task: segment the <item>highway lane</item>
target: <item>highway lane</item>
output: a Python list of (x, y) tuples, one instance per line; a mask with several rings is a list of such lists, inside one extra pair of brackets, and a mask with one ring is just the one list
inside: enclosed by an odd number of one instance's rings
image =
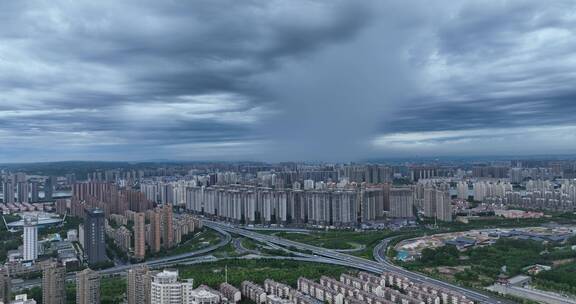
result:
[[(360, 269), (357, 264), (352, 263), (319, 256), (262, 256), (250, 255), (250, 256), (226, 258), (217, 258), (213, 256), (200, 256), (188, 258), (176, 261), (169, 261), (162, 263), (155, 263), (149, 267), (153, 269), (160, 269), (168, 267), (173, 267), (177, 265), (191, 265), (215, 262), (224, 260), (247, 259), (261, 259), (288, 260), (321, 263)], [(34, 279), (21, 282), (12, 283), (13, 290), (21, 290), (38, 286), (41, 286), (41, 279)], [(116, 269), (119, 271), (112, 273), (109, 272), (103, 276), (127, 275), (125, 270)], [(75, 282), (75, 273), (68, 273), (66, 277), (66, 282)]]
[[(210, 221), (204, 221), (207, 227), (216, 231), (224, 237), (218, 244), (196, 251), (178, 255), (156, 259), (143, 263), (152, 268), (168, 267), (179, 264), (194, 263), (202, 263), (215, 261), (213, 257), (201, 256), (224, 246), (228, 244), (232, 239), (230, 233), (237, 234), (258, 241), (288, 248), (292, 247), (299, 250), (310, 251), (313, 255), (300, 254), (300, 256), (294, 257), (281, 257), (281, 259), (285, 259), (309, 261), (345, 266), (376, 273), (381, 273), (385, 271), (393, 271), (402, 274), (416, 282), (431, 284), (441, 286), (445, 288), (457, 291), (480, 303), (504, 303), (501, 299), (466, 289), (416, 273), (410, 272), (386, 261), (380, 262), (376, 262), (327, 249), (280, 238), (276, 236), (266, 235), (224, 224)], [(111, 268), (100, 271), (101, 275), (108, 276), (125, 272), (135, 265), (125, 265)], [(26, 287), (37, 286), (41, 283), (40, 280), (23, 282), (21, 285)], [(74, 279), (74, 273), (68, 275), (69, 280)], [(385, 246), (383, 245), (380, 250)]]
[(391, 241), (396, 237), (391, 237), (383, 240), (376, 246), (375, 247), (373, 251), (373, 256), (376, 261), (380, 263), (387, 263), (388, 261), (387, 255), (387, 251), (390, 241)]
[[(180, 261), (207, 254), (227, 245), (232, 239), (231, 235), (227, 232), (218, 228), (209, 228), (214, 230), (222, 236), (220, 242), (216, 244), (194, 251), (182, 254), (153, 259), (142, 263), (134, 264), (121, 265), (98, 271), (103, 276), (109, 276), (124, 272), (137, 265), (146, 265), (152, 268), (157, 267), (168, 267), (174, 264), (178, 264)], [(17, 282), (13, 284), (14, 288), (19, 290), (41, 285), (41, 279), (35, 279), (33, 280), (27, 280), (23, 282)], [(67, 273), (67, 281), (74, 281), (76, 272)]]
[[(230, 234), (224, 230), (220, 229), (217, 227), (213, 228), (209, 228), (212, 229), (219, 233), (223, 237), (218, 244), (212, 245), (211, 246), (194, 251), (177, 255), (169, 256), (151, 260), (141, 263), (147, 265), (151, 267), (158, 264), (166, 264), (170, 262), (174, 262), (192, 257), (203, 255), (209, 253), (218, 249), (226, 245), (231, 242), (232, 238)], [(138, 264), (133, 264), (129, 265), (117, 266), (99, 271), (99, 273), (103, 275), (112, 274), (125, 271), (133, 267)]]
[(229, 225), (211, 221), (205, 221), (205, 225), (212, 228), (219, 228), (225, 231), (247, 237), (262, 242), (268, 242), (283, 246), (296, 248), (300, 250), (308, 250), (314, 254), (343, 261), (363, 270), (379, 273), (386, 271), (393, 271), (401, 274), (409, 278), (415, 282), (437, 285), (458, 292), (475, 301), (481, 303), (503, 303), (502, 299), (491, 295), (487, 295), (455, 285), (428, 277), (418, 273), (414, 273), (392, 264), (388, 263), (381, 263), (357, 257), (327, 249), (280, 238), (276, 236), (265, 235), (239, 228)]
[[(394, 239), (398, 237), (396, 236), (384, 239), (374, 248), (373, 253), (374, 259), (380, 263), (394, 268), (398, 271), (407, 271), (407, 270), (398, 266), (393, 264), (389, 259), (387, 255), (388, 248), (390, 244), (390, 242)], [(503, 299), (498, 299), (497, 302), (504, 304), (511, 304), (516, 303), (509, 300)]]

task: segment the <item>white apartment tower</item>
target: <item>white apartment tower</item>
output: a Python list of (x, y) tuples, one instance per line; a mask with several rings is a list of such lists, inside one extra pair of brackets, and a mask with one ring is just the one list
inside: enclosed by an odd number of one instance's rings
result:
[(175, 303), (192, 304), (190, 295), (193, 293), (193, 280), (188, 280), (184, 282), (178, 282), (178, 270), (165, 270), (156, 274), (152, 277), (151, 288), (151, 303), (160, 304), (173, 304)]
[(38, 257), (38, 252), (37, 248), (38, 244), (38, 231), (37, 227), (38, 223), (38, 219), (33, 217), (28, 217), (24, 219), (23, 244), (23, 259), (27, 261), (35, 261)]

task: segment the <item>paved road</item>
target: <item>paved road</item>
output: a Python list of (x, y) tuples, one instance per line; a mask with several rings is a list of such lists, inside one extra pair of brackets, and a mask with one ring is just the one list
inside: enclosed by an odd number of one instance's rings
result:
[[(227, 245), (232, 239), (229, 233), (221, 229), (215, 228), (210, 228), (217, 232), (222, 236), (220, 242), (216, 244), (194, 251), (182, 254), (170, 256), (149, 260), (139, 264), (147, 265), (150, 267), (170, 266), (174, 264), (178, 264), (180, 261), (207, 254), (220, 248)], [(107, 276), (114, 275), (120, 273), (125, 272), (137, 264), (129, 264), (127, 265), (120, 265), (99, 271), (100, 275)], [(14, 283), (13, 286), (16, 289), (23, 289), (41, 285), (41, 279), (36, 279), (34, 280), (26, 280), (28, 281)], [(67, 281), (72, 281), (75, 277), (75, 273), (69, 273), (67, 276)]]
[[(353, 256), (336, 251), (283, 239), (276, 236), (262, 234), (252, 231), (235, 227), (230, 225), (204, 220), (205, 226), (214, 230), (221, 234), (223, 237), (219, 243), (193, 252), (151, 260), (143, 263), (153, 268), (169, 267), (178, 264), (190, 264), (212, 262), (219, 259), (209, 256), (201, 256), (224, 246), (228, 244), (232, 239), (230, 233), (240, 235), (257, 241), (288, 248), (292, 247), (299, 250), (310, 251), (313, 255), (303, 255), (295, 257), (262, 257), (280, 259), (308, 261), (345, 266), (376, 273), (381, 273), (385, 271), (393, 271), (401, 274), (416, 282), (441, 286), (458, 292), (479, 303), (502, 303), (509, 302), (493, 296), (483, 294), (428, 277), (417, 273), (410, 272), (404, 269), (394, 265), (385, 260), (385, 252), (383, 257), (384, 261), (377, 262)], [(111, 268), (100, 271), (101, 275), (113, 275), (125, 272), (135, 265), (125, 265)], [(41, 280), (32, 280), (18, 284), (13, 287), (27, 288), (40, 285)], [(384, 250), (388, 243), (383, 244), (385, 239), (378, 251)], [(75, 277), (72, 273), (67, 276), (67, 280), (71, 280)]]
[[(151, 260), (141, 263), (151, 267), (160, 264), (164, 265), (168, 263), (175, 262), (192, 257), (203, 255), (207, 254), (220, 248), (227, 245), (232, 239), (230, 234), (224, 230), (220, 229), (216, 227), (217, 228), (210, 228), (219, 233), (222, 237), (219, 243), (214, 245), (209, 246), (198, 250), (177, 255), (174, 255)], [(120, 272), (126, 271), (134, 266), (134, 264), (130, 265), (118, 266), (99, 271), (103, 275), (114, 274)]]
[(375, 247), (373, 251), (373, 255), (374, 259), (380, 263), (389, 263), (387, 255), (387, 251), (389, 243), (396, 237), (391, 237), (383, 240), (376, 246)]
[(284, 239), (274, 236), (262, 234), (252, 231), (245, 230), (231, 225), (210, 221), (205, 221), (205, 226), (215, 229), (219, 229), (253, 239), (262, 242), (267, 242), (287, 247), (292, 247), (301, 250), (307, 250), (318, 256), (322, 256), (330, 259), (339, 260), (356, 268), (376, 273), (381, 273), (385, 271), (393, 271), (401, 274), (409, 278), (415, 282), (440, 286), (460, 293), (473, 300), (479, 303), (504, 303), (503, 299), (490, 295), (484, 294), (445, 282), (430, 278), (418, 273), (414, 273), (389, 263), (381, 263), (323, 248)]

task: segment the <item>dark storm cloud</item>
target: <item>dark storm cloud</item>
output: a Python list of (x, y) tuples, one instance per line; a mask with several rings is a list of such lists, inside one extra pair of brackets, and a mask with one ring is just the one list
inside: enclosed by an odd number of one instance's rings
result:
[(573, 143), (576, 118), (573, 114), (576, 109), (576, 91), (573, 85), (576, 79), (574, 51), (576, 47), (575, 32), (575, 3), (571, 1), (558, 1), (545, 5), (538, 1), (484, 1), (480, 2), (452, 2), (439, 10), (443, 17), (426, 21), (422, 33), (424, 38), (408, 46), (417, 56), (411, 60), (419, 65), (418, 81), (420, 89), (413, 94), (406, 106), (397, 109), (393, 119), (384, 122), (379, 126), (382, 133), (374, 142), (384, 150), (423, 153), (451, 154), (464, 153), (482, 154), (515, 153), (570, 153), (576, 147)]
[[(131, 145), (152, 152), (148, 155), (140, 153), (136, 158), (181, 157), (204, 157), (194, 152), (199, 144), (204, 151), (214, 144), (213, 157), (236, 158), (240, 146), (266, 140), (254, 131), (261, 117), (274, 114), (274, 102), (266, 89), (254, 79), (260, 74), (274, 71), (281, 60), (302, 56), (351, 37), (368, 23), (371, 15), (368, 4), (358, 5), (345, 1), (253, 1), (209, 0), (211, 1), (131, 2), (104, 1), (54, 2), (25, 1), (0, 3), (2, 22), (0, 29), (0, 138), (3, 143), (12, 143), (1, 155), (5, 162), (16, 156), (23, 160), (36, 154), (35, 146), (51, 142), (61, 147), (61, 157), (85, 158), (100, 154), (94, 153), (85, 154), (87, 150), (100, 150), (101, 158), (122, 158), (130, 155), (118, 155), (119, 151), (131, 151)], [(23, 146), (30, 148), (28, 153), (14, 154), (23, 150)], [(167, 154), (160, 157), (153, 150)]]
[(511, 149), (537, 153), (534, 147), (544, 147), (553, 153), (573, 149), (575, 125), (576, 13), (573, 1), (434, 1), (368, 1), (330, 0), (266, 1), (198, 0), (194, 1), (4, 1), (0, 2), (0, 143), (1, 161), (26, 161), (60, 159), (137, 159), (162, 158), (195, 159), (217, 158), (306, 159), (350, 160), (358, 158), (410, 153), (504, 153)]

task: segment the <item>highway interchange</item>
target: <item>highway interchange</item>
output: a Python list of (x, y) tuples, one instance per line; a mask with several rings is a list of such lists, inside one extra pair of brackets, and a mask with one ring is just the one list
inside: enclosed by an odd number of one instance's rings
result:
[[(490, 294), (485, 294), (431, 278), (418, 273), (408, 271), (389, 262), (386, 257), (386, 251), (392, 238), (385, 239), (374, 248), (374, 257), (376, 261), (372, 261), (345, 253), (301, 243), (277, 237), (277, 236), (259, 233), (253, 229), (246, 229), (229, 224), (212, 221), (204, 220), (205, 226), (218, 232), (222, 237), (218, 243), (192, 252), (150, 260), (143, 263), (149, 267), (157, 269), (177, 265), (185, 265), (212, 262), (221, 260), (207, 254), (229, 244), (232, 240), (231, 233), (260, 242), (265, 243), (275, 248), (280, 248), (292, 252), (294, 256), (265, 257), (275, 259), (286, 259), (339, 265), (380, 274), (386, 271), (391, 271), (402, 274), (415, 282), (435, 285), (458, 292), (478, 303), (511, 303)], [(121, 265), (99, 271), (104, 276), (124, 275), (133, 265)], [(23, 289), (41, 285), (41, 279), (18, 282), (13, 285), (17, 289)], [(75, 273), (69, 273), (66, 280), (73, 280)]]
[[(271, 235), (267, 235), (244, 229), (232, 225), (211, 221), (205, 221), (205, 226), (215, 229), (219, 229), (231, 233), (243, 236), (260, 242), (269, 243), (300, 250), (312, 252), (315, 256), (334, 261), (338, 261), (338, 264), (376, 273), (381, 273), (385, 271), (392, 271), (403, 275), (409, 278), (414, 282), (437, 285), (447, 289), (454, 290), (479, 303), (505, 303), (502, 299), (488, 294), (484, 294), (445, 282), (428, 277), (418, 273), (411, 272), (392, 264), (384, 258), (377, 262), (328, 249), (323, 248), (288, 240)], [(381, 244), (380, 250), (387, 245), (390, 239), (386, 239)]]

